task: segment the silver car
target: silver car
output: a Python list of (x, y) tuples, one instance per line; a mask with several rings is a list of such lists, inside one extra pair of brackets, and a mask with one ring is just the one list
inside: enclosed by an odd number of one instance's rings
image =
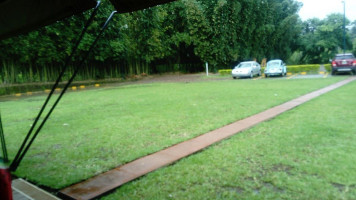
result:
[(272, 60), (267, 62), (267, 65), (264, 72), (265, 76), (265, 77), (272, 76), (285, 76), (287, 72), (287, 69), (285, 63), (281, 60), (277, 59), (279, 60)]
[(261, 74), (261, 68), (260, 64), (254, 61), (250, 61), (246, 62), (242, 62), (235, 67), (234, 68), (232, 71), (232, 77), (235, 79), (241, 77), (248, 77), (253, 78), (255, 75), (260, 76)]

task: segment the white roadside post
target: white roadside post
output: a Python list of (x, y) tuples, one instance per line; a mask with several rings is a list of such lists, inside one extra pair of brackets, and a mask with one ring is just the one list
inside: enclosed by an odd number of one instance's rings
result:
[(208, 77), (209, 75), (208, 66), (208, 62), (206, 62), (206, 73)]

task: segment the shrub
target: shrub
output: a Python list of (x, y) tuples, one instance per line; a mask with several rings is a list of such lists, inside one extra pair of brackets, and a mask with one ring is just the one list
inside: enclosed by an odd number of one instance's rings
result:
[(306, 72), (309, 73), (318, 73), (320, 68), (320, 65), (318, 64), (312, 64), (310, 65), (291, 65), (287, 66), (287, 72), (296, 73)]
[(220, 75), (231, 75), (232, 69), (222, 69), (218, 71)]
[[(313, 73), (317, 74), (319, 72), (320, 66), (319, 64), (308, 64), (306, 65), (287, 65), (287, 72), (296, 73), (306, 72), (309, 73)], [(232, 70), (233, 69), (221, 69), (220, 71), (219, 69), (219, 74), (222, 75), (230, 75)], [(330, 72), (331, 70), (331, 65), (329, 64), (325, 64), (325, 69)], [(265, 67), (261, 67), (261, 72), (263, 73), (265, 69)]]
[(324, 65), (326, 71), (331, 72), (331, 64), (324, 64)]

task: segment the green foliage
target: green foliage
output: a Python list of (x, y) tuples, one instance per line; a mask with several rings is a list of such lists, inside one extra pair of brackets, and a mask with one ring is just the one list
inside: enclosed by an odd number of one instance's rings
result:
[[(215, 72), (222, 66), (231, 66), (238, 61), (276, 57), (286, 59), (296, 48), (296, 39), (301, 30), (297, 13), (301, 5), (295, 0), (269, 0), (265, 1), (255, 0), (181, 0), (175, 2), (135, 12), (117, 15), (110, 24), (102, 39), (98, 41), (97, 45), (88, 60), (88, 66), (93, 69), (87, 70), (79, 75), (78, 80), (88, 78), (122, 77), (127, 75), (169, 72), (173, 69), (185, 72), (196, 72), (204, 70), (204, 63), (208, 61), (211, 71)], [(29, 81), (53, 81), (53, 77), (57, 74), (63, 64), (65, 59), (70, 53), (73, 45), (85, 22), (89, 18), (91, 10), (24, 35), (17, 36), (0, 42), (0, 60), (10, 63), (16, 73), (23, 75), (15, 78), (8, 79), (8, 73), (4, 79), (5, 67), (1, 66), (0, 71), (2, 82), (6, 79), (7, 83), (19, 83)], [(108, 1), (104, 0), (93, 23), (89, 28), (75, 56), (73, 65), (78, 64), (96, 36), (100, 27), (113, 8)], [(69, 70), (68, 74), (74, 73)], [(34, 71), (30, 75), (30, 70)]]
[[(36, 139), (17, 171), (16, 175), (26, 178), (39, 184), (58, 189), (88, 178), (128, 162), (207, 132), (275, 106), (314, 90), (336, 82), (344, 77), (323, 79), (290, 80), (282, 79), (266, 79), (259, 81), (235, 81), (231, 79), (224, 81), (201, 81), (193, 83), (170, 83), (136, 84), (117, 87), (110, 87), (90, 90), (71, 92), (64, 96), (62, 100)], [(22, 141), (46, 96), (36, 95), (12, 101), (1, 102), (1, 111), (9, 155), (12, 160)]]
[(294, 65), (296, 65), (302, 63), (303, 55), (304, 57), (303, 52), (299, 51), (295, 51), (287, 60), (286, 62), (289, 64)]
[(232, 71), (232, 69), (220, 69), (222, 70), (218, 70), (218, 73), (221, 75), (231, 75)]
[[(288, 65), (287, 68), (287, 72), (294, 73), (299, 73), (303, 72), (312, 73), (318, 73), (320, 68), (320, 65), (318, 64), (311, 64), (307, 65)], [(232, 70), (230, 69), (222, 69), (218, 71), (220, 75), (230, 75)], [(330, 71), (331, 65), (324, 65), (327, 71)], [(265, 68), (263, 67), (261, 67), (261, 71), (263, 72)]]
[[(310, 19), (303, 23), (303, 31), (301, 37), (300, 35), (299, 44), (300, 46), (298, 54), (302, 53), (303, 55), (301, 59), (299, 55), (295, 55), (298, 59), (294, 60), (300, 63), (293, 62), (294, 64), (319, 63), (328, 63), (330, 58), (331, 59), (334, 57), (336, 53), (342, 52), (343, 46), (343, 29), (344, 19), (342, 14), (330, 14), (327, 18), (323, 20), (316, 19)], [(352, 50), (352, 45), (351, 33), (347, 31), (346, 38), (346, 50)], [(349, 24), (349, 20), (346, 19), (346, 24)]]
[(324, 64), (324, 66), (327, 72), (331, 72), (332, 69), (331, 64)]
[[(158, 170), (119, 188), (114, 192), (103, 198), (104, 200), (129, 199), (192, 199), (196, 200), (211, 199), (222, 199), (226, 200), (247, 199), (356, 199), (356, 171), (354, 166), (356, 161), (356, 146), (355, 123), (356, 113), (352, 111), (356, 104), (356, 84), (354, 82), (337, 90), (313, 100), (294, 109), (212, 146), (198, 153), (181, 160), (171, 165)], [(264, 85), (266, 91), (270, 89), (280, 95), (280, 90), (269, 88), (269, 83)], [(239, 99), (235, 99), (235, 103), (239, 104)], [(249, 105), (255, 105), (253, 99)], [(240, 93), (237, 89), (234, 93)]]
[(320, 68), (320, 65), (318, 64), (314, 64), (312, 65), (288, 65), (287, 68), (287, 72), (296, 73), (306, 72), (309, 73), (318, 73)]

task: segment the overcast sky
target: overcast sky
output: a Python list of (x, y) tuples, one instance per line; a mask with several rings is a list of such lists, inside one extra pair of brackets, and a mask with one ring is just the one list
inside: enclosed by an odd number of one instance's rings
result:
[[(328, 15), (332, 13), (339, 13), (343, 14), (344, 12), (344, 7), (342, 1), (343, 0), (296, 0), (303, 3), (303, 6), (300, 11), (299, 14), (302, 20), (304, 21), (308, 19), (316, 17), (316, 18), (323, 19)], [(356, 0), (346, 0), (346, 17), (352, 22), (356, 20)]]

